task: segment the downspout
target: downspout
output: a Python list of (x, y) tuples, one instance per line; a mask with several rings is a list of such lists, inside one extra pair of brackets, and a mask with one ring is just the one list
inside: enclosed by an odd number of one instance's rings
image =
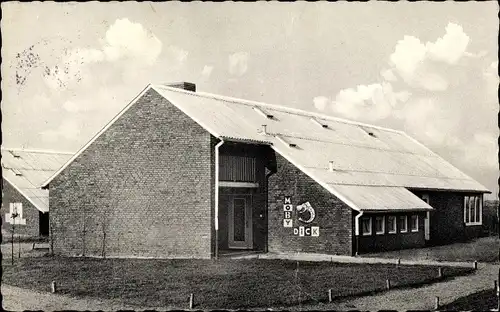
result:
[(363, 217), (363, 211), (360, 211), (358, 215), (356, 215), (355, 220), (355, 227), (356, 245), (355, 256), (359, 255), (358, 254), (359, 248), (359, 228), (359, 220), (362, 215)]
[(269, 185), (268, 187), (269, 181), (269, 177), (275, 173), (277, 173), (272, 171), (265, 175), (266, 186), (266, 208), (265, 212), (266, 226), (266, 234), (265, 239), (264, 252), (267, 253), (268, 251), (268, 243), (269, 225), (269, 221), (268, 217), (269, 213), (268, 214), (269, 206)]
[(215, 149), (215, 210), (214, 215), (215, 237), (215, 259), (218, 259), (219, 239), (219, 224), (218, 220), (219, 214), (219, 148), (224, 144), (224, 140), (223, 142), (222, 138), (220, 142), (216, 144)]

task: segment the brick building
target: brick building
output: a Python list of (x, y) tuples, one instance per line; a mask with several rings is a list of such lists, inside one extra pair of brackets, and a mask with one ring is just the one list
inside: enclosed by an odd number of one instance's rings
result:
[[(71, 157), (72, 153), (2, 148), (2, 204), (1, 208), (2, 224), (2, 233), (6, 235), (11, 235), (14, 229), (14, 234), (26, 237), (30, 237), (49, 236), (49, 199), (48, 191), (40, 188), (41, 184), (66, 162)], [(11, 217), (17, 212), (17, 217), (13, 218)]]
[(53, 253), (66, 255), (175, 258), (180, 257), (210, 258), (237, 250), (268, 252), (315, 252), (346, 255), (372, 251), (420, 247), (426, 244), (461, 240), (481, 234), (483, 194), (489, 191), (403, 132), (354, 122), (290, 108), (197, 92), (194, 84), (182, 83), (173, 86), (149, 85), (74, 156), (44, 183), (50, 194)]

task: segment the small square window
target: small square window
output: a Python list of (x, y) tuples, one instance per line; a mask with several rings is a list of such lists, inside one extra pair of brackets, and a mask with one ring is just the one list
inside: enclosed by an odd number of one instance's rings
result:
[(385, 218), (382, 216), (378, 216), (380, 217), (376, 217), (375, 227), (376, 231), (376, 234), (384, 234), (385, 230)]
[(411, 218), (411, 232), (418, 232), (418, 215), (412, 215)]
[(400, 232), (402, 233), (406, 233), (408, 231), (407, 216), (400, 216), (399, 219), (399, 224)]
[(396, 217), (394, 216), (388, 216), (387, 219), (387, 229), (388, 233), (392, 234), (397, 232), (396, 223)]
[(371, 218), (367, 217), (369, 218), (363, 218), (361, 219), (362, 227), (362, 234), (363, 236), (367, 236), (372, 234), (372, 223)]

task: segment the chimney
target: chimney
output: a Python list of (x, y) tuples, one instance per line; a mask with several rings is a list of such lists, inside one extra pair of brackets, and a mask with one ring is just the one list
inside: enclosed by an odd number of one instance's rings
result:
[(334, 170), (334, 161), (329, 161), (329, 171), (333, 172)]
[(196, 92), (196, 86), (194, 83), (186, 82), (180, 82), (178, 83), (171, 83), (167, 84), (168, 87), (172, 87), (181, 89), (193, 92)]

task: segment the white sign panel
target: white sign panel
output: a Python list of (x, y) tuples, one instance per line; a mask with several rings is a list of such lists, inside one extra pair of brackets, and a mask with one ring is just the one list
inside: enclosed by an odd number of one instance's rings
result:
[(291, 228), (293, 225), (292, 219), (284, 219), (284, 227), (289, 228)]
[(283, 204), (284, 211), (290, 211), (290, 213), (293, 209), (293, 205), (289, 204), (285, 204), (284, 206)]

